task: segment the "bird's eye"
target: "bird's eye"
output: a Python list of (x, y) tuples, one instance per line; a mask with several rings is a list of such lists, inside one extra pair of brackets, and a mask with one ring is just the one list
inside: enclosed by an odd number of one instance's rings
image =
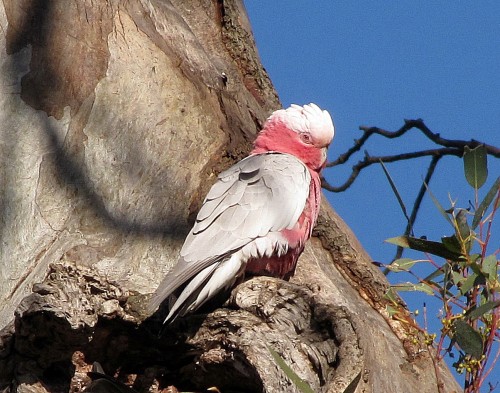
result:
[(300, 136), (301, 141), (307, 144), (312, 144), (312, 139), (310, 134), (308, 133), (301, 133)]

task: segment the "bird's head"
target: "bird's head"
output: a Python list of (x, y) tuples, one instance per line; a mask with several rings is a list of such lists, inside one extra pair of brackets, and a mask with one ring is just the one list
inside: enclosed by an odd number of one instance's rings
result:
[(326, 162), (326, 151), (334, 136), (334, 126), (330, 114), (325, 110), (320, 109), (316, 104), (311, 104), (300, 106), (292, 104), (289, 108), (275, 111), (271, 115), (266, 121), (254, 144), (254, 149), (252, 153), (261, 153), (269, 151), (274, 151), (291, 154), (303, 161), (309, 168), (319, 172), (324, 166)]

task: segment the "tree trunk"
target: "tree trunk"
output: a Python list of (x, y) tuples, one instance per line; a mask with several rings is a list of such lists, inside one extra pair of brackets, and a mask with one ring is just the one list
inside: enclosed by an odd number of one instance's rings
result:
[(281, 104), (259, 60), (244, 7), (240, 1), (166, 0), (92, 0), (76, 1), (2, 0), (0, 4), (0, 88), (1, 172), (0, 390), (23, 392), (81, 391), (90, 381), (86, 373), (93, 361), (99, 361), (107, 373), (141, 391), (158, 391), (170, 385), (193, 390), (216, 386), (223, 392), (298, 392), (272, 356), (269, 347), (278, 352), (289, 366), (317, 392), (414, 392), (459, 391), (446, 366), (434, 364), (432, 349), (426, 346), (401, 303), (398, 322), (386, 313), (388, 284), (346, 225), (327, 203), (323, 203), (318, 226), (290, 282), (264, 277), (256, 277), (237, 286), (223, 307), (177, 321), (159, 338), (161, 311), (149, 318), (143, 310), (148, 296), (173, 264), (203, 198), (218, 173), (246, 155), (263, 120)]

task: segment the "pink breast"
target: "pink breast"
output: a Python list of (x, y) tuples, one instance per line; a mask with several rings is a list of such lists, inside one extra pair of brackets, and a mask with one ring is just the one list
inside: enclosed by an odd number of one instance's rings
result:
[(309, 194), (304, 210), (300, 216), (297, 223), (294, 228), (282, 230), (282, 233), (287, 240), (289, 248), (287, 253), (281, 256), (251, 258), (248, 262), (245, 270), (246, 274), (271, 276), (286, 279), (292, 276), (295, 270), (297, 261), (304, 248), (306, 242), (310, 237), (319, 212), (319, 205), (321, 196), (320, 181), (318, 174), (310, 170), (312, 176), (312, 180), (310, 185)]
[(255, 275), (262, 275), (276, 277), (284, 279), (290, 278), (293, 274), (295, 270), (297, 260), (303, 249), (303, 247), (289, 250), (287, 253), (279, 257), (277, 256), (255, 258), (248, 260), (245, 272), (246, 274)]

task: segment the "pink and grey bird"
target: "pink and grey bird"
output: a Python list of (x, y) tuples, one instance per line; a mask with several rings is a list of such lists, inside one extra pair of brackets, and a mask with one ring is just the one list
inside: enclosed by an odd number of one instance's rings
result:
[(313, 104), (303, 106), (293, 105), (287, 109), (277, 110), (268, 118), (254, 143), (254, 148), (250, 155), (219, 175), (205, 199), (194, 224), (183, 245), (178, 262), (166, 276), (155, 292), (150, 303), (150, 308), (152, 312), (167, 298), (170, 306), (165, 323), (194, 311), (217, 294), (232, 287), (238, 278), (245, 274), (264, 275), (287, 278), (293, 274), (297, 260), (311, 234), (318, 216), (321, 195), (320, 172), (326, 164), (327, 149), (334, 136), (334, 126), (329, 113)]

